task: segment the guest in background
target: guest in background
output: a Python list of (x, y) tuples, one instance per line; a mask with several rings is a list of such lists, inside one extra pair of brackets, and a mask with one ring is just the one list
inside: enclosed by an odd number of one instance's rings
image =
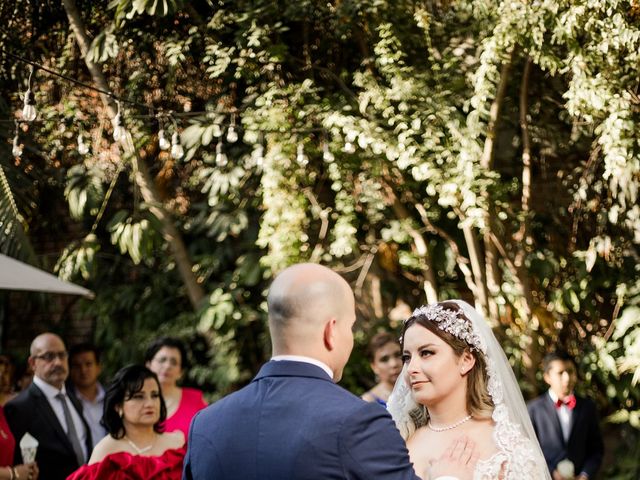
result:
[[(81, 407), (73, 397), (67, 395), (65, 384), (68, 374), (68, 355), (64, 343), (60, 337), (51, 333), (43, 333), (35, 338), (31, 344), (29, 362), (34, 372), (33, 384), (4, 406), (7, 422), (17, 442), (28, 432), (39, 442), (36, 461), (40, 469), (40, 479), (45, 480), (60, 480), (65, 478), (73, 471), (86, 462), (92, 448), (90, 431), (82, 414)], [(20, 449), (16, 447), (14, 455), (14, 464), (23, 463)]]
[(108, 387), (105, 396), (103, 423), (109, 433), (96, 446), (88, 463), (69, 476), (67, 480), (177, 480), (181, 479), (184, 454), (184, 435), (180, 432), (163, 433), (161, 425), (166, 417), (166, 409), (157, 376), (143, 365), (130, 365), (120, 370)]
[(26, 362), (18, 363), (16, 366), (14, 374), (14, 390), (17, 394), (27, 389), (31, 385), (33, 378), (34, 373), (32, 368), (28, 361), (24, 361)]
[[(24, 464), (14, 465), (14, 453), (16, 446), (16, 442), (14, 437), (7, 424), (2, 405), (0, 405), (0, 480), (11, 480), (20, 479), (35, 480), (38, 476), (38, 471), (36, 463), (26, 465)], [(5, 391), (8, 382), (10, 387), (10, 377), (6, 374), (10, 365), (9, 361), (2, 361), (7, 356), (3, 355), (0, 358), (0, 391)]]
[(187, 356), (185, 346), (180, 340), (170, 337), (162, 337), (155, 340), (148, 348), (145, 355), (145, 365), (158, 376), (167, 410), (167, 419), (163, 426), (166, 432), (180, 430), (187, 437), (191, 420), (196, 413), (207, 405), (203, 398), (202, 391), (193, 388), (179, 387), (178, 383), (187, 367)]
[(528, 410), (551, 474), (554, 480), (561, 480), (574, 477), (561, 475), (564, 468), (557, 468), (561, 462), (573, 468), (577, 480), (593, 479), (601, 466), (603, 455), (603, 442), (595, 403), (589, 399), (574, 395), (574, 388), (577, 382), (577, 371), (574, 359), (564, 352), (552, 352), (543, 358), (544, 380), (549, 386), (549, 391), (528, 403)]
[(98, 380), (101, 371), (100, 352), (95, 345), (88, 343), (81, 343), (70, 348), (69, 357), (69, 375), (68, 390), (70, 394), (75, 396), (82, 405), (83, 414), (90, 428), (94, 447), (106, 434), (106, 430), (100, 423), (103, 413), (105, 390)]
[(0, 354), (0, 406), (5, 404), (15, 396), (14, 388), (13, 387), (14, 381), (13, 381), (15, 369), (11, 356), (4, 354)]
[(377, 383), (373, 388), (362, 395), (362, 399), (369, 402), (376, 402), (386, 407), (389, 396), (402, 369), (402, 357), (399, 343), (393, 335), (387, 332), (380, 332), (372, 337), (369, 343), (368, 351), (371, 368), (375, 374)]

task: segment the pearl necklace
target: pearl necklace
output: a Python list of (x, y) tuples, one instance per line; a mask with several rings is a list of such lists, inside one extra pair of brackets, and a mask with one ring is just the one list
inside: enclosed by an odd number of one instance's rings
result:
[(127, 437), (125, 435), (125, 439), (130, 446), (136, 451), (138, 455), (141, 455), (149, 451), (154, 447), (157, 436), (154, 439), (150, 445), (141, 448), (139, 447)]
[(469, 415), (464, 418), (450, 425), (445, 426), (441, 427), (436, 427), (432, 425), (430, 421), (429, 421), (427, 425), (430, 430), (437, 432), (441, 432), (454, 429), (455, 428), (470, 420), (472, 417), (472, 415)]

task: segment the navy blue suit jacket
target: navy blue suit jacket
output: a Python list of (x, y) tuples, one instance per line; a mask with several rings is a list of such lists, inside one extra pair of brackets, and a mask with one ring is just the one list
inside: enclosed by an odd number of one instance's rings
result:
[(381, 405), (364, 401), (335, 384), (321, 368), (308, 363), (287, 361), (272, 361), (265, 364), (250, 384), (201, 411), (193, 419), (190, 430), (183, 479), (266, 480), (328, 480), (333, 479), (420, 480), (415, 474), (404, 443), (388, 412)]
[(576, 475), (583, 472), (594, 478), (602, 462), (604, 447), (595, 403), (589, 399), (576, 396), (576, 405), (573, 411), (569, 439), (565, 442), (556, 408), (548, 393), (546, 393), (533, 400), (528, 404), (528, 411), (550, 471), (552, 472), (560, 461), (567, 458), (573, 462)]

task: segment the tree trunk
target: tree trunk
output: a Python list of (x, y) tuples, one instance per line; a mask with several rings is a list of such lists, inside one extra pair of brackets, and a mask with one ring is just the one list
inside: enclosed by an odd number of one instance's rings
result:
[[(491, 240), (491, 232), (497, 233), (497, 217), (492, 201), (488, 199), (488, 209), (485, 215), (485, 231), (483, 235), (483, 240), (485, 256), (485, 268), (487, 293), (487, 313), (491, 319), (498, 322), (499, 316), (498, 306), (494, 298), (500, 293), (501, 277), (498, 262), (498, 252), (494, 244)], [(493, 169), (494, 154), (498, 120), (506, 92), (510, 69), (515, 53), (515, 48), (508, 61), (503, 64), (495, 99), (492, 103), (490, 110), (487, 132), (480, 164), (484, 170), (489, 171)], [(489, 196), (488, 192), (484, 192), (485, 197)]]
[[(424, 276), (424, 284), (423, 286), (427, 302), (429, 304), (438, 302), (438, 293), (436, 279), (430, 252), (429, 253), (428, 245), (421, 232), (414, 228), (407, 222), (409, 234), (413, 240), (417, 255), (420, 259), (422, 267), (422, 272)], [(399, 219), (406, 219), (410, 221), (411, 216), (402, 203), (397, 197), (394, 192), (390, 194), (393, 195), (393, 202), (392, 206), (394, 211)]]
[(480, 249), (480, 245), (477, 237), (471, 225), (463, 224), (462, 228), (469, 255), (476, 289), (474, 296), (476, 300), (476, 308), (480, 310), (483, 316), (488, 320), (493, 318), (489, 316), (490, 311), (489, 306), (489, 297), (487, 287), (487, 283), (485, 280), (485, 268), (483, 264), (483, 257)]
[(516, 243), (520, 246), (514, 262), (522, 292), (522, 314), (525, 319), (525, 324), (529, 326), (528, 332), (530, 340), (525, 350), (524, 363), (527, 378), (535, 385), (536, 375), (541, 359), (541, 354), (538, 345), (538, 333), (533, 312), (533, 296), (531, 290), (530, 280), (525, 260), (533, 244), (533, 240), (530, 229), (531, 201), (531, 144), (528, 123), (528, 101), (529, 81), (532, 61), (529, 57), (526, 62), (521, 83), (519, 105), (519, 118), (523, 143), (522, 164), (522, 188), (521, 207), (523, 218), (521, 227), (516, 238)]
[[(168, 243), (172, 252), (180, 275), (186, 288), (189, 299), (194, 309), (200, 308), (205, 296), (204, 291), (194, 275), (193, 267), (184, 243), (169, 214), (165, 209), (157, 193), (146, 163), (137, 153), (130, 134), (127, 132), (126, 139), (121, 143), (126, 156), (131, 158), (134, 163), (135, 175), (135, 180), (145, 201), (149, 206), (151, 213), (157, 217), (162, 226), (164, 238)], [(87, 57), (91, 41), (87, 33), (82, 19), (73, 0), (63, 0), (63, 4), (80, 50), (94, 82), (99, 89), (106, 91), (110, 91), (105, 77), (100, 67), (91, 61)], [(102, 101), (111, 119), (115, 117), (117, 112), (113, 99), (105, 94), (101, 94)]]

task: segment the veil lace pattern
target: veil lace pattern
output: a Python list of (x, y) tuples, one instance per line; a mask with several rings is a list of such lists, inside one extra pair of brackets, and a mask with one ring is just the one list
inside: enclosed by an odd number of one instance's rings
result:
[[(462, 308), (480, 342), (480, 350), (484, 353), (487, 366), (488, 383), (487, 388), (495, 407), (491, 416), (494, 422), (493, 439), (498, 451), (489, 458), (477, 461), (473, 480), (552, 480), (539, 445), (515, 376), (505, 355), (489, 326), (476, 310), (465, 302), (456, 299), (455, 303)], [(388, 401), (388, 409), (405, 441), (416, 429), (415, 418), (411, 415), (420, 407), (413, 399), (410, 389), (405, 380), (405, 372), (404, 368)]]

